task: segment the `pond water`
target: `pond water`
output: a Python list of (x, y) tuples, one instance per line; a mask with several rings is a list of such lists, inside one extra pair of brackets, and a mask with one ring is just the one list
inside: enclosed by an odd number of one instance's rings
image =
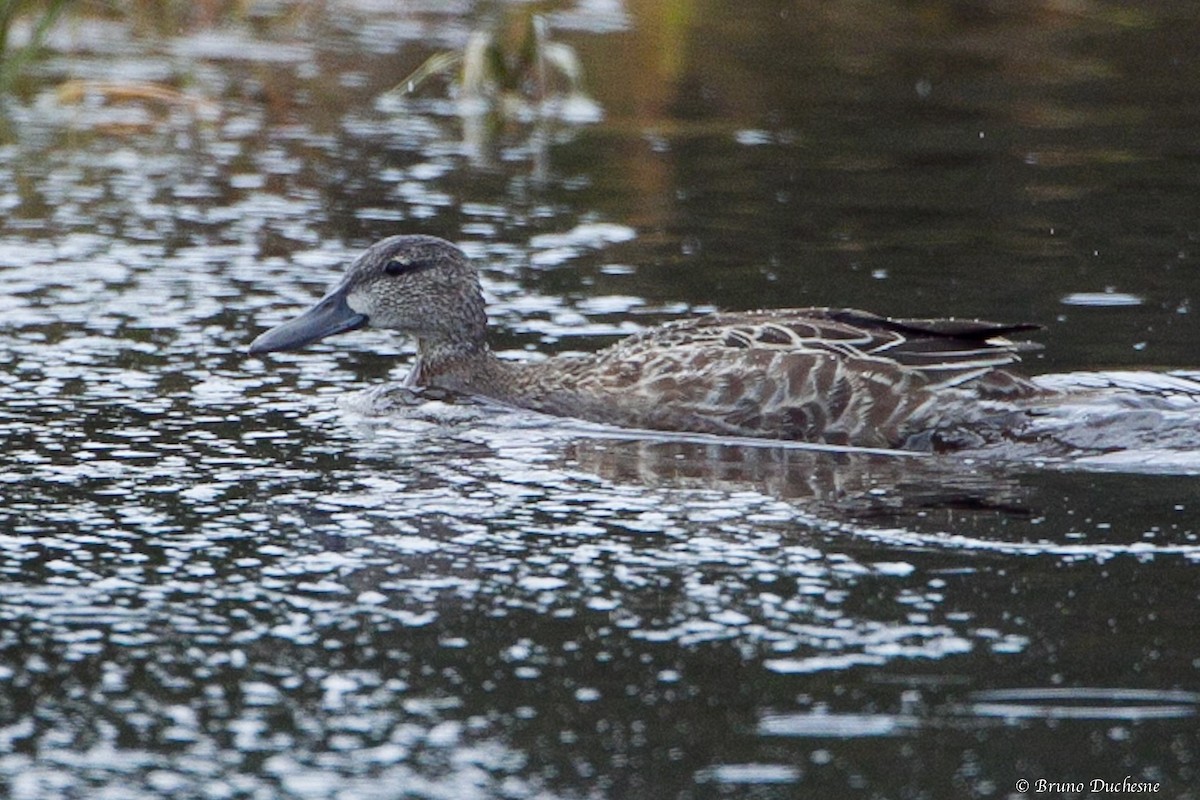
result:
[[(1200, 250), (1200, 19), (1191, 3), (731, 3), (586, 0), (547, 12), (549, 36), (576, 49), (588, 92), (535, 121), (471, 116), (434, 81), (407, 99), (385, 93), (436, 51), (460, 48), (497, 10), (472, 3), (253, 4), (229, 20), (68, 18), (0, 107), (0, 438), (0, 793), (10, 797), (409, 798), (1018, 797), (1023, 781), (1158, 783), (1151, 797), (1200, 797), (1200, 489), (1188, 466), (995, 464), (641, 435), (436, 399), (392, 415), (371, 412), (379, 386), (403, 376), (411, 346), (383, 332), (357, 332), (295, 354), (248, 358), (249, 340), (317, 298), (367, 243), (396, 232), (436, 234), (458, 242), (480, 263), (498, 349), (527, 356), (596, 349), (646, 325), (715, 308), (847, 305), (900, 316), (973, 316), (1044, 324), (1028, 371), (1198, 368)], [(137, 81), (177, 88), (156, 96)]]

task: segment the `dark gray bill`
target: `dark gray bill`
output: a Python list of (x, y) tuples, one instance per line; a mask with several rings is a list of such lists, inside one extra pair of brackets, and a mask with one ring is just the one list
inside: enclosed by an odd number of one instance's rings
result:
[(326, 337), (362, 328), (367, 324), (368, 317), (351, 309), (346, 301), (346, 287), (338, 286), (317, 303), (299, 316), (268, 330), (256, 338), (249, 347), (250, 355), (276, 351), (296, 350)]

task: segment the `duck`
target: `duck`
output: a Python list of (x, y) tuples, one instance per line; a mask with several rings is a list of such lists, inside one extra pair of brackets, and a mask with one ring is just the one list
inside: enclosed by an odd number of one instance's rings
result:
[(678, 320), (635, 334), (589, 355), (563, 355), (532, 362), (499, 357), (489, 346), (487, 313), (478, 273), (462, 250), (446, 240), (429, 235), (395, 235), (370, 245), (346, 270), (342, 279), (308, 310), (262, 333), (249, 345), (249, 355), (298, 350), (322, 339), (368, 327), (391, 329), (416, 341), (416, 355), (405, 384), (410, 387), (436, 389), (553, 415), (630, 428), (787, 440), (827, 445), (925, 451), (951, 450), (985, 443), (1021, 405), (1057, 393), (1009, 370), (1033, 344), (1010, 338), (1039, 328), (1029, 323), (1005, 324), (972, 319), (896, 319), (854, 309), (825, 307), (712, 313)]

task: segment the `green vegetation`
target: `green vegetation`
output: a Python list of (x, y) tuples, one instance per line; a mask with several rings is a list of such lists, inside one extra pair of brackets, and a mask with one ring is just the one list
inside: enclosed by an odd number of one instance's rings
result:
[[(74, 0), (47, 0), (40, 2), (29, 0), (0, 0), (0, 90), (6, 90), (26, 63), (35, 56), (40, 49), (49, 30), (67, 7), (72, 4)], [(10, 36), (13, 24), (22, 14), (33, 14), (37, 16), (29, 41), (22, 47), (15, 50), (10, 50)]]
[(525, 99), (539, 105), (552, 95), (552, 71), (565, 81), (565, 95), (582, 94), (582, 68), (573, 47), (549, 39), (544, 18), (527, 8), (515, 11), (493, 30), (481, 29), (472, 33), (463, 51), (448, 51), (435, 54), (389, 92), (404, 95), (413, 93), (431, 77), (447, 76), (458, 85), (463, 99), (502, 102), (514, 98)]

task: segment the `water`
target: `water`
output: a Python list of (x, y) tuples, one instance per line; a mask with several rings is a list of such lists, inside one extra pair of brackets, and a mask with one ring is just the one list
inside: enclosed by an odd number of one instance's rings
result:
[[(16, 798), (1009, 797), (1021, 780), (1161, 782), (1156, 797), (1197, 797), (1197, 486), (1188, 466), (995, 464), (642, 436), (435, 398), (393, 416), (372, 414), (383, 382), (402, 377), (409, 346), (381, 332), (356, 333), (296, 354), (247, 358), (249, 340), (318, 297), (362, 246), (392, 232), (436, 233), (462, 243), (482, 267), (498, 348), (517, 355), (591, 350), (653, 322), (713, 308), (850, 305), (906, 316), (949, 314), (1044, 323), (1045, 352), (1026, 360), (1030, 371), (1196, 367), (1197, 108), (1196, 15), (1186, 3), (1140, 8), (1011, 4), (994, 11), (884, 4), (662, 4), (629, 1), (551, 15), (551, 35), (576, 47), (602, 120), (504, 126), (489, 136), (435, 90), (402, 104), (378, 99), (436, 49), (460, 46), (486, 13), (470, 4), (394, 10), (366, 3), (253, 17), (213, 29), (185, 20), (164, 34), (81, 18), (66, 27), (2, 109), (0, 403), (0, 793)], [(59, 100), (54, 88), (66, 79), (172, 82), (191, 100)]]

